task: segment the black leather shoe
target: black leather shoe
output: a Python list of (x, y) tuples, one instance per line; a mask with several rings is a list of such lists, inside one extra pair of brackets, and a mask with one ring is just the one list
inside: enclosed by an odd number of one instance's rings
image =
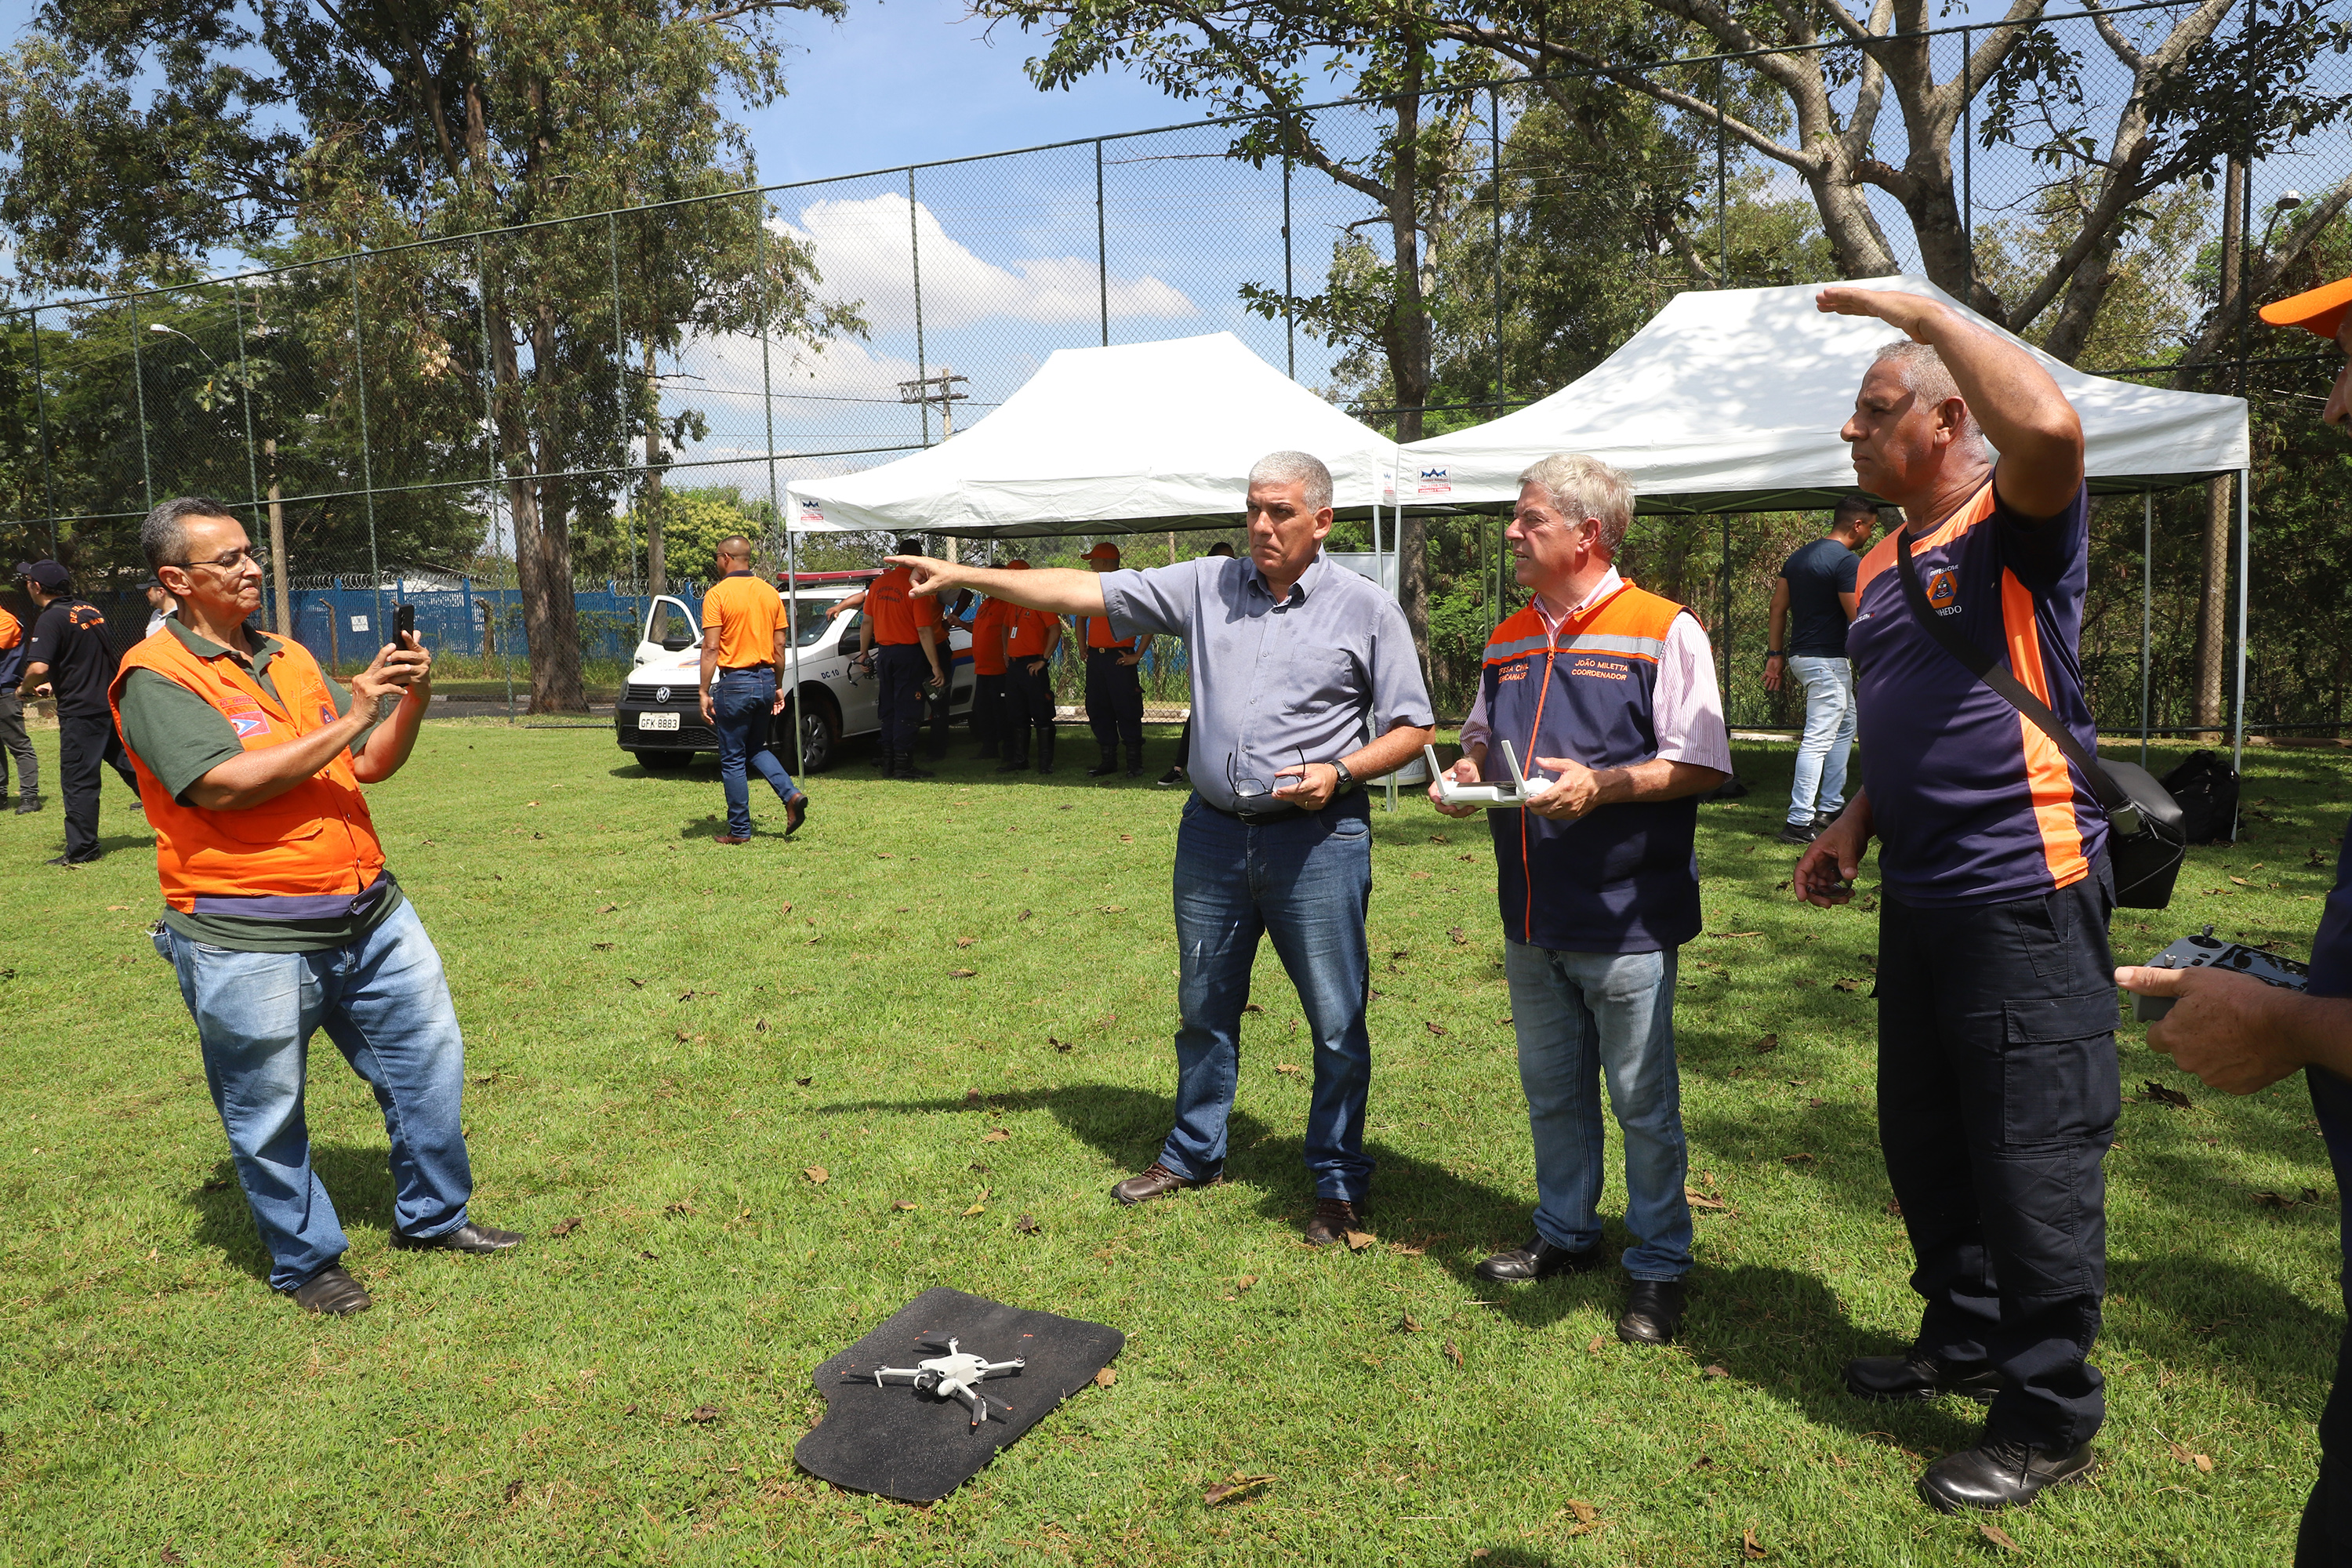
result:
[(809, 798), (804, 792), (798, 792), (786, 803), (787, 823), (785, 837), (789, 838), (799, 830), (805, 821), (810, 805)]
[(469, 1220), (454, 1230), (430, 1238), (415, 1238), (396, 1234), (391, 1238), (394, 1248), (414, 1250), (447, 1250), (476, 1254), (496, 1253), (515, 1247), (526, 1237), (521, 1234), (481, 1226)]
[(1018, 753), (1007, 752), (995, 771), (998, 774), (1026, 771), (1031, 763), (1025, 751)]
[(1791, 845), (1811, 845), (1819, 835), (1820, 828), (1812, 824), (1801, 825), (1784, 822), (1776, 838), (1778, 842)]
[(1216, 1177), (1202, 1182), (1183, 1178), (1155, 1161), (1147, 1170), (1115, 1185), (1111, 1193), (1122, 1205), (1131, 1205), (1155, 1198), (1178, 1190), (1213, 1184)]
[(889, 776), (908, 780), (928, 779), (937, 776), (930, 771), (917, 766), (913, 752), (909, 751), (894, 753)]
[(1102, 752), (1097, 764), (1086, 770), (1086, 775), (1089, 777), (1104, 777), (1118, 771), (1118, 754), (1116, 749), (1107, 749)]
[(1169, 788), (1186, 782), (1186, 770), (1181, 766), (1172, 766), (1165, 773), (1155, 780), (1155, 787)]
[(292, 1294), (296, 1302), (306, 1311), (323, 1315), (346, 1316), (368, 1310), (373, 1300), (362, 1286), (339, 1264), (331, 1264), (296, 1288)]
[(90, 864), (100, 858), (100, 855), (94, 854), (78, 858), (62, 856), (51, 858), (46, 863), (51, 866), (71, 868)]
[(1479, 1278), (1500, 1283), (1517, 1283), (1549, 1279), (1559, 1275), (1588, 1271), (1603, 1261), (1602, 1248), (1599, 1244), (1581, 1249), (1562, 1248), (1538, 1235), (1518, 1247), (1500, 1252), (1485, 1259), (1473, 1270)]
[(29, 814), (37, 812), (43, 809), (46, 804), (45, 797), (37, 795), (19, 795), (16, 809), (16, 814)]
[(1914, 1350), (1900, 1355), (1855, 1358), (1844, 1364), (1844, 1379), (1849, 1392), (1862, 1398), (1883, 1401), (1927, 1400), (1955, 1394), (1989, 1403), (2000, 1388), (2000, 1378), (1989, 1362), (1955, 1363)]
[(1315, 1212), (1304, 1227), (1304, 1238), (1308, 1245), (1318, 1247), (1330, 1246), (1342, 1240), (1346, 1232), (1362, 1228), (1364, 1223), (1362, 1207), (1352, 1201), (1318, 1196)]
[(1988, 1440), (1976, 1447), (1945, 1456), (1928, 1468), (1916, 1485), (1921, 1498), (1941, 1512), (1953, 1513), (1964, 1509), (1994, 1510), (2028, 1505), (2045, 1489), (2086, 1479), (2097, 1468), (2097, 1460), (2089, 1441), (2071, 1449), (2039, 1450), (2021, 1441)]
[(1632, 1284), (1626, 1309), (1616, 1323), (1617, 1338), (1629, 1344), (1667, 1345), (1675, 1342), (1686, 1304), (1685, 1288), (1680, 1281), (1634, 1280)]

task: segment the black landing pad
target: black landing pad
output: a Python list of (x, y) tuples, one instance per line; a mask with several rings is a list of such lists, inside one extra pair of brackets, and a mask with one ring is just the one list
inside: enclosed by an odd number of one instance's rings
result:
[[(918, 1503), (934, 1502), (962, 1484), (1057, 1405), (1086, 1385), (1123, 1349), (1124, 1334), (1103, 1324), (1018, 1309), (942, 1287), (926, 1291), (863, 1338), (814, 1370), (813, 1383), (829, 1405), (824, 1418), (795, 1446), (795, 1460), (803, 1469), (839, 1487)], [(944, 1355), (949, 1338), (991, 1363), (1024, 1359), (1024, 1370), (989, 1378), (977, 1386), (989, 1402), (989, 1418), (973, 1427), (971, 1410), (961, 1399), (919, 1391), (900, 1381), (877, 1387), (872, 1376), (877, 1367), (914, 1368), (920, 1360)]]

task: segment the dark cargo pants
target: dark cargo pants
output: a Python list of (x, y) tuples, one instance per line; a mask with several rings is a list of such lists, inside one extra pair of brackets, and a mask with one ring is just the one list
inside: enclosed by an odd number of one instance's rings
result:
[(1883, 1151), (1917, 1263), (1911, 1283), (1925, 1303), (1917, 1347), (1949, 1361), (1990, 1361), (2002, 1383), (1987, 1419), (1989, 1436), (2068, 1449), (2093, 1436), (2104, 1419), (2103, 1377), (2086, 1359), (2100, 1326), (2105, 1276), (2103, 1164), (2121, 1101), (2114, 1029), (2118, 1013), (2107, 936), (2114, 886), (2104, 859), (2084, 881), (2040, 899), (1961, 908), (1917, 908), (1888, 896), (1882, 904), (1878, 963), (1879, 1119)]

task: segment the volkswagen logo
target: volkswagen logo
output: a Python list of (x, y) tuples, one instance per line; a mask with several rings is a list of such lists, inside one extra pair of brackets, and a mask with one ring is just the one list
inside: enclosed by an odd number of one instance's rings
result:
[(657, 703), (666, 704), (671, 700), (671, 688), (666, 684), (657, 689), (655, 694), (655, 699)]

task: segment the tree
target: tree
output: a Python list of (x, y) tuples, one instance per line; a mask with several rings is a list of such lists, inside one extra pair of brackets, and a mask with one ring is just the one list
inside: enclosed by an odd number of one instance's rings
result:
[[(179, 281), (222, 247), (282, 263), (728, 193), (751, 178), (749, 144), (715, 107), (722, 92), (756, 106), (782, 89), (780, 54), (765, 29), (784, 10), (840, 16), (845, 0), (585, 0), (556, 7), (514, 0), (171, 0), (147, 6), (47, 0), (30, 36), (0, 68), (0, 219), (26, 279), (51, 289)], [(295, 274), (289, 298), (344, 322), (309, 333), (337, 418), (375, 412), (362, 397), (398, 405), (466, 475), (497, 473), (512, 527), (531, 659), (533, 711), (584, 708), (572, 605), (569, 528), (574, 512), (605, 510), (651, 391), (622, 371), (630, 343), (676, 345), (684, 332), (751, 331), (814, 341), (851, 322), (814, 301), (814, 272), (803, 250), (767, 229), (763, 203), (741, 197), (669, 208), (655, 234), (621, 236), (617, 219), (527, 227), (471, 247), (376, 254)], [(490, 453), (478, 452), (477, 365), (492, 383)], [(625, 241), (632, 251), (631, 291), (613, 299)]]
[[(1937, 19), (1927, 0), (1879, 0), (1863, 16), (1832, 0), (1755, 7), (1708, 0), (1643, 0), (1654, 13), (1738, 58), (1730, 71), (1766, 87), (1787, 106), (1785, 134), (1691, 87), (1671, 61), (1602, 51), (1559, 29), (1544, 0), (1465, 4), (1439, 24), (1444, 37), (1489, 49), (1531, 71), (1586, 71), (1724, 132), (1746, 153), (1789, 169), (1804, 182), (1844, 277), (1895, 272), (1897, 252), (1866, 198), (1873, 188), (1895, 198), (1930, 279), (2000, 325), (2021, 331), (2038, 323), (2048, 352), (2074, 363), (2114, 281), (2111, 264), (2156, 194), (2189, 179), (2209, 178), (2222, 158), (2254, 148), (2279, 149), (2343, 118), (2352, 100), (2315, 90), (2310, 77), (2318, 56), (2352, 36), (2323, 0), (2203, 0), (2173, 12), (2094, 16), (2099, 47), (2129, 74), (2130, 88), (2104, 131), (2093, 123), (2083, 86), (2086, 50), (2068, 45), (2042, 20), (2048, 0), (2013, 0), (1942, 81), (1935, 78), (1929, 33)], [(2002, 293), (1974, 272), (1952, 148), (1966, 108), (1980, 95), (1987, 104), (1976, 128), (1983, 145), (2024, 145), (2055, 183), (2073, 183), (2085, 198), (2066, 244)], [(1891, 104), (1898, 119), (1905, 153), (1899, 165), (1876, 156), (1880, 122)], [(2242, 14), (2234, 33), (2220, 30), (2234, 8)]]

